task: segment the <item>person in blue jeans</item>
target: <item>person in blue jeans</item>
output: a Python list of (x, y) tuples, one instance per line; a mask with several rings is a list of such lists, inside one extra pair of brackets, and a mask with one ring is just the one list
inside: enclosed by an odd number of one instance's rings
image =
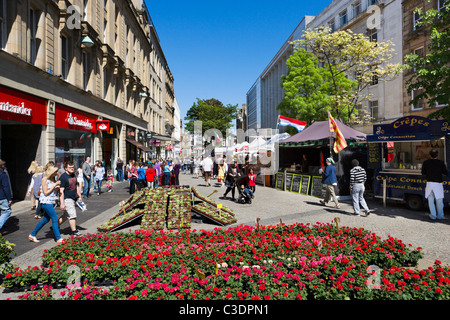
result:
[(323, 184), (326, 185), (326, 190), (325, 197), (323, 200), (319, 200), (322, 205), (326, 205), (332, 198), (335, 203), (335, 208), (340, 208), (340, 207), (339, 203), (335, 194), (334, 188), (337, 184), (336, 169), (334, 165), (335, 164), (334, 159), (330, 157), (326, 159), (327, 168), (326, 166), (325, 170), (322, 175), (323, 180)]
[(60, 181), (54, 181), (58, 171), (58, 168), (54, 166), (50, 166), (46, 171), (42, 180), (41, 187), (41, 191), (39, 199), (41, 206), (44, 211), (44, 216), (42, 219), (28, 237), (30, 241), (37, 243), (40, 242), (36, 237), (37, 233), (41, 230), (43, 226), (51, 220), (52, 222), (52, 230), (56, 240), (58, 243), (62, 243), (64, 241), (61, 237), (59, 230), (58, 217), (54, 208), (56, 203), (57, 197), (57, 192), (61, 183)]
[(370, 211), (364, 198), (365, 187), (365, 183), (367, 179), (366, 172), (363, 168), (359, 166), (359, 161), (353, 158), (352, 163), (353, 168), (350, 171), (350, 190), (352, 197), (352, 201), (354, 209), (354, 215), (361, 216), (360, 209), (360, 204), (365, 211), (367, 217), (370, 213)]
[(123, 173), (123, 161), (119, 158), (118, 157), (116, 167), (117, 171), (117, 180), (119, 181), (123, 181), (124, 178)]
[(11, 215), (12, 192), (11, 189), (10, 180), (8, 174), (6, 170), (6, 162), (0, 159), (0, 230)]
[(164, 176), (165, 180), (164, 185), (168, 186), (169, 184), (170, 173), (170, 169), (168, 163), (166, 162), (164, 166)]

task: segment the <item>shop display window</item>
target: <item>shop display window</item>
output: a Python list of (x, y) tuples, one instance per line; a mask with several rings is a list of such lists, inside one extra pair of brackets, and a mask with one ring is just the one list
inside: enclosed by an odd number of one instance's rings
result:
[(445, 162), (445, 143), (444, 138), (435, 140), (398, 142), (389, 142), (383, 143), (383, 169), (388, 170), (421, 170), (424, 161), (431, 158), (429, 152), (433, 149), (438, 150), (438, 159), (439, 159)]
[(72, 130), (57, 128), (55, 128), (55, 151), (56, 153), (55, 158), (55, 162), (58, 167), (63, 167), (64, 162), (69, 161), (73, 161), (76, 168), (81, 165), (87, 156), (92, 156), (93, 134), (90, 132)]

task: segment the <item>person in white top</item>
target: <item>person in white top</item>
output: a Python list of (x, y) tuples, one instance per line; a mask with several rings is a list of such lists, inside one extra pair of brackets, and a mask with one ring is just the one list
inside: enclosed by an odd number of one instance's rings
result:
[(203, 166), (204, 174), (205, 178), (206, 186), (210, 186), (211, 172), (213, 168), (213, 161), (212, 161), (210, 156), (208, 155), (203, 161)]

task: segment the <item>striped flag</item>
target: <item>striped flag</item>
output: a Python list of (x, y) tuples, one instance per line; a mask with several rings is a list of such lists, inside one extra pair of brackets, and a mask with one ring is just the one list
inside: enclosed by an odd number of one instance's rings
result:
[(328, 110), (330, 128), (330, 132), (335, 132), (336, 136), (334, 145), (333, 149), (335, 153), (338, 153), (347, 147), (347, 144), (345, 138), (339, 129), (336, 122), (335, 121), (331, 115), (331, 114)]
[(304, 121), (302, 121), (285, 117), (281, 115), (279, 116), (278, 125), (281, 126), (291, 126), (297, 129), (298, 132), (300, 132), (305, 128), (307, 123)]

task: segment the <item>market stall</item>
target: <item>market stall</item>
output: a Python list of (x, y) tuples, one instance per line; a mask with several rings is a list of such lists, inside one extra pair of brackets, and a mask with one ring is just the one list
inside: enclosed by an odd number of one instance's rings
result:
[[(444, 161), (448, 168), (450, 159), (450, 139), (449, 135), (450, 129), (448, 120), (431, 120), (427, 118), (416, 116), (407, 116), (385, 125), (374, 125), (373, 134), (367, 136), (368, 144), (368, 167), (374, 169), (374, 178), (373, 185), (375, 197), (386, 199), (405, 201), (409, 208), (417, 210), (423, 208), (426, 180), (421, 174), (422, 163), (429, 158), (429, 153), (432, 148), (438, 150), (438, 158)], [(447, 206), (450, 201), (449, 190), (450, 179), (445, 177), (444, 182), (445, 197), (444, 202)]]
[[(279, 171), (273, 178), (272, 185), (278, 189), (319, 197), (323, 196), (324, 189), (322, 185), (322, 178), (318, 170), (326, 166), (325, 159), (330, 157), (330, 141), (334, 144), (335, 133), (330, 133), (329, 121), (320, 121), (314, 123), (301, 132), (291, 137), (284, 140), (280, 143), (279, 154)], [(367, 160), (367, 153), (366, 134), (352, 128), (335, 119), (349, 146), (337, 154), (331, 151), (331, 155), (336, 163), (338, 183), (336, 194), (342, 196), (349, 195), (349, 174), (351, 167), (351, 159), (358, 159), (363, 168)]]

